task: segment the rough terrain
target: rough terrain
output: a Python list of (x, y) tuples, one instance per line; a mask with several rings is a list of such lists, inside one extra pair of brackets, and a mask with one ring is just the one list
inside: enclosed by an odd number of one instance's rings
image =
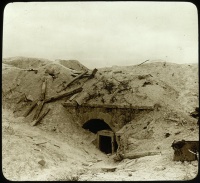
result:
[[(139, 66), (135, 65), (122, 67), (116, 66), (98, 69), (97, 73), (93, 79), (87, 81), (87, 78), (83, 78), (70, 87), (69, 90), (82, 85), (84, 90), (75, 97), (81, 97), (81, 93), (87, 92), (90, 93), (90, 97), (86, 102), (90, 104), (98, 103), (105, 104), (111, 103), (116, 105), (129, 104), (146, 106), (153, 105), (157, 106), (154, 111), (144, 112), (126, 124), (121, 130), (123, 133), (118, 153), (124, 154), (151, 151), (156, 151), (160, 153), (152, 156), (147, 156), (135, 159), (124, 159), (120, 161), (114, 161), (115, 155), (107, 155), (98, 150), (92, 142), (96, 135), (82, 128), (74, 115), (69, 113), (61, 104), (70, 99), (67, 98), (46, 104), (45, 108), (49, 107), (51, 110), (37, 126), (30, 126), (35, 110), (28, 117), (23, 117), (24, 112), (28, 109), (32, 102), (37, 99), (41, 92), (42, 79), (47, 78), (47, 90), (46, 97), (55, 96), (60, 89), (76, 75), (88, 70), (89, 74), (91, 71), (77, 61), (72, 60), (68, 61), (60, 60), (53, 61), (42, 59), (18, 57), (3, 59), (2, 68), (2, 157), (3, 175), (10, 180), (189, 180), (196, 177), (198, 170), (198, 161), (186, 162), (177, 162), (173, 161), (173, 150), (170, 146), (174, 140), (199, 140), (199, 130), (196, 119), (189, 115), (198, 105), (198, 64), (180, 64), (168, 63), (161, 61), (156, 61), (143, 64)], [(33, 71), (27, 71), (27, 69), (36, 69), (37, 73)], [(113, 99), (112, 96), (116, 90), (118, 91)]]

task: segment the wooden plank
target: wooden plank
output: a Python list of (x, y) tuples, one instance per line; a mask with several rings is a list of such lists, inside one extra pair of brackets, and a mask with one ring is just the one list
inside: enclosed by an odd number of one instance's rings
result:
[(37, 108), (34, 116), (33, 119), (34, 120), (38, 118), (40, 113), (41, 112), (44, 105), (44, 101), (39, 101), (39, 104)]
[(134, 159), (143, 157), (148, 156), (158, 155), (161, 153), (159, 152), (139, 152), (135, 153), (130, 153), (124, 154), (123, 158)]
[(43, 81), (42, 86), (42, 90), (40, 100), (44, 100), (45, 98), (46, 89), (47, 85), (47, 82), (46, 77)]
[(82, 77), (84, 76), (82, 75), (84, 75), (89, 71), (86, 71), (76, 77), (71, 81), (68, 83), (67, 83), (65, 87), (58, 91), (57, 90), (58, 93), (64, 90), (74, 82)]
[(49, 108), (47, 109), (46, 109), (42, 115), (36, 120), (33, 121), (31, 125), (34, 126), (35, 126), (47, 115), (50, 110), (50, 108)]
[(77, 88), (68, 92), (58, 95), (51, 97), (47, 99), (45, 99), (45, 103), (47, 103), (57, 100), (61, 99), (65, 97), (67, 97), (71, 95), (75, 94), (82, 91), (83, 89), (84, 88), (81, 87)]
[(148, 61), (150, 60), (147, 60), (137, 65), (139, 66), (147, 62)]
[(34, 101), (30, 107), (25, 113), (23, 116), (26, 117), (30, 114), (30, 112), (34, 109), (37, 104), (39, 100), (35, 100), (37, 101)]
[[(82, 103), (84, 104), (79, 105), (83, 107), (98, 108), (104, 108), (119, 109), (144, 109), (153, 110), (154, 108), (154, 106), (138, 106), (126, 105), (122, 105), (106, 104), (92, 104)], [(66, 107), (74, 107), (75, 105), (75, 104), (67, 102), (63, 103), (63, 106)]]

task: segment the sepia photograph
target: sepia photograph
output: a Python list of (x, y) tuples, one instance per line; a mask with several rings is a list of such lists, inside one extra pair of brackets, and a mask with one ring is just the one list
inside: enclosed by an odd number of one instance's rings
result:
[(4, 8), (3, 16), (2, 67), (2, 173), (5, 181), (110, 181), (176, 181), (197, 180), (199, 165), (199, 100), (198, 41), (198, 11), (196, 5), (190, 2), (140, 1), (68, 1), (64, 2), (16, 2), (8, 3)]

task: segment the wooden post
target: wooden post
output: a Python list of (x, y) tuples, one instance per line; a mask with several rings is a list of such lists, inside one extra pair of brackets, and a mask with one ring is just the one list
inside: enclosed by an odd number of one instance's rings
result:
[(91, 72), (93, 73), (89, 76), (89, 80), (90, 79), (94, 78), (95, 75), (98, 70), (96, 68)]
[(42, 84), (41, 100), (44, 100), (45, 98), (46, 89), (47, 85), (47, 81), (45, 77)]
[(37, 104), (39, 100), (35, 100), (37, 101), (33, 102), (29, 109), (27, 110), (23, 116), (26, 117), (27, 117)]
[(100, 149), (100, 136), (97, 132), (97, 148)]
[(111, 136), (111, 142), (112, 154), (114, 154), (114, 136)]
[(74, 82), (79, 79), (89, 71), (86, 71), (76, 77), (71, 81), (68, 83), (67, 84), (65, 87), (58, 91), (57, 90), (58, 93), (64, 90), (70, 85)]

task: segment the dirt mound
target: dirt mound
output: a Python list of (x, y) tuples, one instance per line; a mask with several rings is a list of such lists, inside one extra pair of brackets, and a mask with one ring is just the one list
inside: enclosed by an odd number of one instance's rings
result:
[[(44, 168), (45, 174), (45, 179), (39, 172), (38, 164), (33, 162), (29, 163), (29, 168), (27, 174), (33, 169), (38, 170), (30, 175), (39, 180), (58, 180), (50, 175), (57, 176), (52, 172), (60, 170), (64, 174), (59, 168), (60, 164), (71, 167), (82, 166), (82, 170), (91, 165), (81, 160), (80, 156), (84, 153), (84, 157), (91, 157), (90, 153), (94, 153), (93, 160), (97, 161), (97, 156), (106, 157), (93, 145), (96, 135), (82, 128), (72, 110), (71, 113), (61, 105), (65, 102), (74, 103), (78, 106), (73, 110), (78, 110), (79, 105), (85, 104), (92, 105), (108, 105), (138, 107), (153, 107), (153, 111), (144, 111), (135, 116), (134, 119), (125, 124), (121, 130), (116, 133), (122, 133), (120, 144), (117, 152), (122, 155), (146, 151), (154, 151), (158, 152), (165, 157), (164, 164), (168, 162), (173, 154), (171, 143), (176, 139), (198, 140), (198, 130), (196, 127), (196, 119), (190, 116), (190, 112), (193, 112), (198, 105), (198, 69), (197, 64), (184, 65), (162, 62), (158, 62), (146, 63), (139, 66), (118, 67), (102, 68), (91, 78), (92, 71), (88, 69), (77, 61), (71, 60), (61, 60), (51, 61), (43, 59), (19, 57), (3, 59), (2, 82), (3, 109), (10, 109), (14, 116), (8, 120), (5, 112), (5, 122), (3, 127), (4, 137), (4, 147), (3, 151), (4, 159), (4, 172), (6, 169), (8, 177), (13, 177), (9, 172), (13, 172), (12, 166), (8, 166), (10, 162), (10, 158), (6, 155), (11, 145), (6, 139), (12, 139), (15, 135), (25, 131), (18, 128), (24, 127), (27, 131), (33, 129), (37, 131), (37, 135), (44, 133), (45, 137), (40, 135), (40, 139), (48, 140), (52, 142), (40, 148), (42, 156), (50, 163)], [(46, 81), (46, 87), (45, 100), (63, 94), (82, 86), (81, 91), (71, 96), (67, 96), (53, 102), (45, 103), (42, 112), (49, 108), (49, 112), (36, 127), (32, 127), (31, 124), (38, 108), (34, 108), (27, 117), (22, 117), (34, 102), (38, 100), (41, 94), (44, 81)], [(24, 137), (17, 136), (19, 142), (28, 146), (25, 161), (29, 161), (32, 156), (35, 162), (44, 158), (38, 158), (39, 156), (32, 153), (32, 140), (24, 140)], [(56, 143), (59, 146), (63, 146), (57, 155), (58, 150), (51, 148), (54, 136), (57, 138)], [(19, 174), (15, 173), (15, 178), (22, 180), (28, 179), (28, 177), (24, 177), (23, 172), (18, 168)], [(14, 121), (12, 125), (15, 132), (13, 133), (9, 125), (9, 120)], [(121, 170), (120, 167), (124, 167), (126, 162), (119, 164), (118, 174)], [(99, 173), (99, 163), (93, 171)], [(17, 153), (22, 155), (22, 151), (15, 146)], [(21, 162), (23, 155), (15, 162)], [(85, 76), (77, 79), (85, 71)], [(74, 81), (71, 85), (67, 86), (73, 79)], [(54, 154), (52, 161), (50, 153)], [(92, 152), (87, 152), (89, 147)], [(152, 162), (149, 158), (147, 162)], [(26, 165), (21, 163), (21, 167)], [(67, 173), (71, 173), (68, 168)], [(75, 162), (80, 159), (79, 163)], [(69, 149), (73, 148), (73, 152)], [(54, 166), (53, 170), (50, 166)], [(62, 143), (58, 141), (61, 139)]]
[[(73, 101), (80, 103), (107, 105), (126, 106), (132, 106), (153, 107), (157, 106), (170, 109), (171, 107), (175, 111), (184, 113), (187, 117), (198, 105), (197, 73), (197, 65), (182, 65), (162, 62), (139, 65), (137, 66), (103, 68), (99, 69), (94, 78), (89, 80), (86, 78), (78, 79), (74, 84), (67, 87), (67, 91), (72, 90), (78, 87), (82, 86), (84, 89), (73, 97)], [(76, 61), (69, 61), (59, 60), (59, 63), (46, 60), (19, 57), (14, 58), (4, 59), (3, 64), (3, 76), (2, 80), (3, 88), (2, 92), (3, 96), (3, 105), (12, 109), (16, 116), (21, 116), (30, 106), (32, 102), (37, 100), (41, 93), (42, 84), (44, 79), (47, 81), (46, 98), (58, 95), (58, 91), (62, 91), (64, 86), (80, 74), (79, 69), (83, 68), (80, 63)], [(33, 68), (37, 70), (37, 73), (27, 69)], [(58, 101), (58, 105), (68, 98)], [(47, 106), (53, 107), (54, 104), (48, 104)], [(28, 101), (21, 101), (25, 97)], [(53, 114), (56, 109), (54, 109), (49, 116)], [(53, 117), (51, 119), (47, 117), (48, 121), (52, 121)], [(75, 67), (73, 69), (67, 68), (73, 66)], [(60, 117), (62, 118), (63, 113)], [(53, 120), (60, 121), (55, 119)]]
[(19, 57), (11, 57), (9, 58), (3, 58), (3, 63), (6, 64), (14, 66), (18, 68), (24, 69), (37, 68), (41, 67), (49, 63), (50, 61), (51, 60), (40, 58), (35, 58)]
[(55, 61), (66, 67), (74, 70), (81, 71), (87, 71), (88, 69), (88, 68), (81, 64), (79, 61), (75, 60), (61, 60), (59, 59)]

